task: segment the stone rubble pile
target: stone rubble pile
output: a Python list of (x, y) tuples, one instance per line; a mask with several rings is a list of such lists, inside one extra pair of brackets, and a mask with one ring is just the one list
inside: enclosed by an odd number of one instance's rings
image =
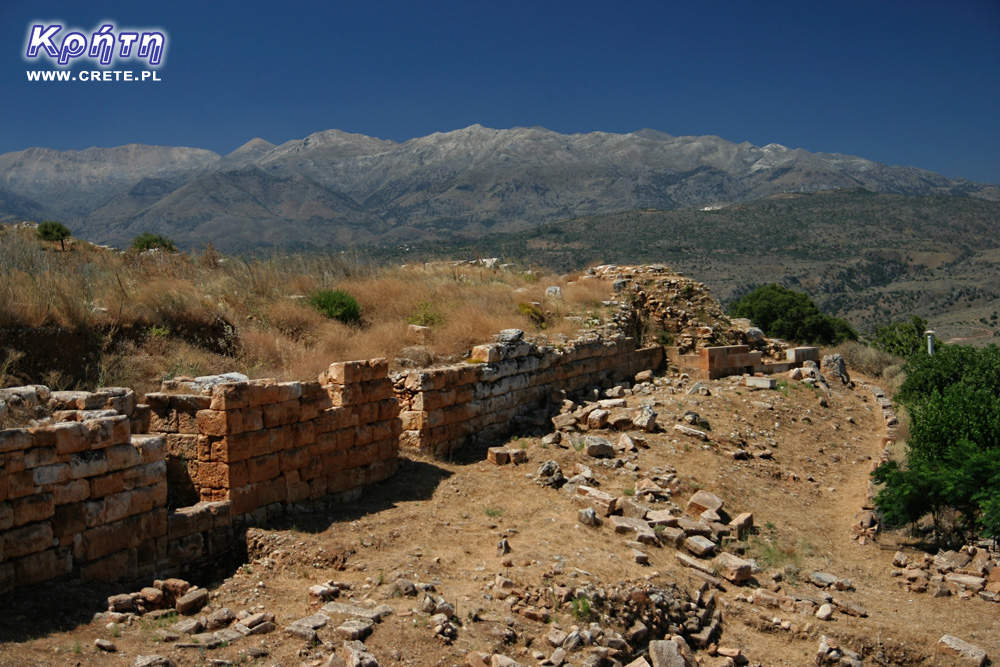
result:
[[(561, 580), (562, 565), (556, 565), (555, 583), (548, 587), (524, 588), (501, 574), (486, 584), (487, 597), (508, 605), (511, 611), (539, 625), (527, 627), (522, 633), (538, 636), (525, 644), (535, 649), (530, 654), (536, 665), (587, 665), (626, 664), (636, 667), (643, 665), (674, 665), (692, 667), (703, 662), (695, 657), (694, 650), (705, 649), (709, 655), (722, 657), (721, 665), (742, 665), (748, 662), (739, 649), (720, 647), (714, 643), (721, 631), (722, 613), (717, 607), (715, 592), (705, 583), (692, 597), (675, 586), (654, 584), (650, 582), (622, 582), (616, 586), (601, 587), (592, 583), (575, 587)], [(466, 665), (521, 665), (503, 654), (469, 653)], [(572, 613), (578, 623), (562, 626), (553, 615), (559, 611)], [(505, 636), (508, 642), (518, 639), (516, 632)], [(673, 656), (673, 662), (663, 662), (667, 654)], [(593, 619), (604, 619), (603, 625)]]
[(965, 545), (958, 551), (941, 551), (935, 555), (921, 553), (908, 555), (901, 551), (894, 555), (892, 575), (898, 578), (899, 585), (914, 593), (928, 593), (934, 597), (956, 596), (961, 599), (977, 598), (991, 602), (1000, 602), (1000, 554), (985, 548), (969, 545)]

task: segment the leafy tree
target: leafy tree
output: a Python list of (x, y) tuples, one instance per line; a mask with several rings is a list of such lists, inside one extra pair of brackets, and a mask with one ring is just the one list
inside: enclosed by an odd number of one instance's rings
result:
[(927, 326), (927, 322), (914, 314), (909, 321), (896, 322), (878, 327), (873, 331), (872, 346), (891, 354), (905, 358), (912, 356), (924, 349), (924, 332)]
[(807, 294), (789, 289), (776, 284), (770, 284), (758, 288), (730, 305), (727, 312), (732, 317), (749, 318), (769, 336), (807, 343), (835, 344), (848, 340), (857, 340), (857, 334), (846, 320), (832, 317), (821, 312)]
[(942, 530), (942, 519), (946, 512), (955, 512), (955, 529), (962, 537), (977, 529), (995, 539), (1000, 537), (1000, 348), (992, 345), (982, 349), (950, 345), (939, 348), (934, 355), (913, 355), (904, 367), (907, 377), (895, 398), (908, 409), (911, 422), (906, 464), (902, 466), (894, 462), (883, 464), (873, 474), (875, 481), (885, 485), (874, 501), (889, 525), (913, 523), (930, 513), (938, 532)]
[(61, 249), (65, 252), (65, 239), (69, 238), (72, 234), (70, 229), (60, 222), (54, 221), (45, 221), (38, 225), (37, 230), (37, 234), (40, 239), (47, 241), (59, 241), (61, 244)]
[(320, 290), (309, 297), (309, 304), (328, 317), (347, 324), (353, 324), (359, 322), (361, 318), (360, 306), (355, 298), (343, 290)]
[(170, 252), (176, 252), (176, 247), (173, 241), (167, 237), (149, 232), (144, 232), (134, 238), (132, 245), (135, 250), (143, 251), (153, 249), (160, 249)]

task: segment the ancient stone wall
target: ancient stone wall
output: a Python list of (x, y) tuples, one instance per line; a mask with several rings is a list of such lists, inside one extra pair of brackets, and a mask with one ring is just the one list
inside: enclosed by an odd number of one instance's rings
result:
[[(56, 423), (0, 431), (0, 590), (74, 573), (84, 578), (116, 579), (171, 574), (230, 554), (242, 529), (278, 514), (282, 506), (355, 491), (391, 476), (397, 468), (400, 421), (385, 360), (334, 363), (317, 382), (229, 381), (226, 377), (163, 383), (165, 391), (147, 395), (148, 404), (138, 405), (134, 394), (121, 388), (96, 392), (48, 392), (43, 387), (23, 389), (32, 408), (47, 404)], [(183, 496), (191, 505), (168, 511), (168, 492), (172, 501)], [(179, 487), (188, 495), (182, 496), (167, 486)], [(132, 427), (152, 432), (133, 435)], [(168, 459), (178, 465), (168, 471)]]
[(518, 330), (501, 333), (496, 343), (473, 348), (471, 362), (440, 368), (414, 370), (399, 374), (394, 384), (400, 404), (403, 431), (399, 444), (446, 455), (474, 439), (488, 441), (509, 432), (519, 421), (547, 425), (550, 415), (547, 410), (554, 391), (576, 392), (591, 386), (633, 378), (638, 371), (658, 368), (663, 360), (663, 350), (659, 346), (636, 350), (636, 341), (621, 334), (587, 336), (560, 346), (540, 345), (523, 340)]
[(28, 429), (17, 428), (0, 431), (0, 590), (54, 578), (74, 571), (87, 578), (135, 577), (153, 573), (167, 550), (167, 486), (165, 476), (164, 439), (156, 436), (132, 436), (128, 416), (118, 415), (75, 421), (65, 421)]
[(3, 391), (14, 401), (51, 412), (31, 417), (42, 425), (0, 431), (0, 590), (73, 573), (86, 578), (131, 578), (170, 575), (194, 564), (217, 562), (229, 552), (246, 526), (270, 519), (285, 507), (352, 494), (395, 473), (400, 445), (446, 454), (474, 440), (489, 441), (524, 425), (546, 430), (566, 394), (611, 385), (662, 365), (665, 351), (659, 346), (640, 348), (640, 339), (621, 332), (642, 333), (647, 316), (665, 331), (675, 332), (714, 367), (744, 372), (760, 355), (745, 349), (720, 352), (703, 349), (729, 330), (724, 316), (692, 282), (671, 278), (663, 267), (598, 267), (589, 278), (613, 280), (612, 289), (623, 294), (613, 326), (561, 344), (529, 343), (518, 330), (503, 332), (494, 343), (474, 347), (469, 363), (403, 372), (390, 379), (385, 359), (335, 363), (315, 382), (279, 382), (228, 375), (167, 381), (140, 404), (131, 389), (112, 388), (94, 392), (50, 392), (42, 386)]
[(780, 373), (802, 366), (805, 361), (819, 361), (819, 347), (798, 347), (786, 349), (786, 361), (765, 360), (761, 351), (753, 351), (746, 345), (730, 345), (728, 346), (702, 347), (695, 354), (681, 354), (678, 347), (667, 348), (666, 352), (670, 362), (685, 370), (699, 379), (714, 379), (747, 373), (754, 374), (758, 373), (771, 374)]

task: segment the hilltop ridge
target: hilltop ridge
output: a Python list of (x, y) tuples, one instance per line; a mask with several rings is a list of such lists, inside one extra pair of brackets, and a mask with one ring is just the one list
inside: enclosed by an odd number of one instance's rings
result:
[[(67, 151), (33, 148), (0, 156), (0, 187), (11, 194), (0, 199), (0, 218), (32, 213), (70, 223), (78, 233), (95, 241), (121, 243), (144, 230), (169, 235), (185, 247), (211, 242), (228, 251), (271, 245), (339, 246), (395, 240), (409, 241), (475, 237), (487, 233), (516, 231), (571, 217), (645, 208), (669, 210), (748, 201), (776, 194), (860, 187), (876, 192), (915, 195), (947, 195), (1000, 200), (1000, 187), (949, 178), (920, 169), (890, 166), (856, 156), (792, 149), (773, 143), (761, 147), (710, 136), (675, 136), (649, 129), (626, 134), (595, 132), (568, 135), (537, 127), (501, 129), (473, 126), (398, 142), (330, 129), (277, 145), (256, 138), (225, 156), (201, 149), (134, 145)], [(286, 205), (306, 197), (342, 203), (331, 208)], [(298, 190), (307, 182), (310, 192)]]

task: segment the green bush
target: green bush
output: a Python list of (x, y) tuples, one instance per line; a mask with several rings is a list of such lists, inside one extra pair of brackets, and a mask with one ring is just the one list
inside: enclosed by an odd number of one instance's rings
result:
[(309, 298), (310, 305), (329, 318), (348, 324), (353, 324), (359, 322), (361, 318), (361, 309), (356, 299), (343, 290), (322, 290), (312, 294)]
[(176, 252), (176, 247), (173, 241), (167, 237), (149, 232), (144, 232), (133, 239), (132, 248), (140, 251), (144, 251), (152, 249), (160, 249), (170, 252)]
[(846, 320), (832, 317), (821, 312), (807, 294), (789, 289), (776, 284), (770, 284), (758, 288), (730, 305), (726, 313), (731, 317), (748, 318), (768, 336), (805, 343), (831, 345), (858, 338), (857, 334)]
[[(994, 345), (982, 349), (949, 345), (940, 347), (934, 355), (913, 355), (905, 365), (906, 378), (896, 396), (897, 401), (905, 406), (910, 416), (910, 434), (905, 465), (892, 462), (881, 465), (873, 474), (875, 481), (885, 485), (874, 501), (888, 525), (912, 524), (930, 513), (939, 535), (954, 532), (963, 539), (977, 530), (994, 539), (1000, 537), (1000, 348)], [(955, 516), (954, 525), (944, 526), (942, 520), (953, 512)]]
[(417, 304), (416, 310), (407, 319), (407, 323), (415, 325), (429, 327), (439, 324), (444, 321), (444, 317), (435, 305), (428, 301), (422, 301)]
[(65, 240), (72, 235), (70, 229), (60, 222), (52, 221), (46, 221), (39, 224), (36, 231), (39, 238), (46, 241), (60, 241), (62, 250), (65, 250)]
[(872, 337), (872, 344), (875, 348), (896, 356), (906, 358), (924, 350), (924, 332), (927, 326), (927, 322), (914, 314), (908, 322), (896, 322), (875, 328)]

